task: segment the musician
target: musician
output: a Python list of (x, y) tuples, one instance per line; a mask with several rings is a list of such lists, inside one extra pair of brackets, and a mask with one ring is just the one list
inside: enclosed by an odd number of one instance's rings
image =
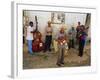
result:
[(82, 57), (83, 55), (84, 48), (85, 44), (86, 37), (87, 35), (85, 31), (85, 26), (83, 25), (80, 26), (79, 37), (78, 35), (79, 41), (79, 52), (78, 56)]
[(69, 40), (69, 49), (72, 48), (76, 47), (75, 46), (75, 40), (76, 32), (74, 27), (73, 27), (69, 30), (68, 34)]
[(81, 23), (79, 21), (78, 24), (76, 28), (76, 39), (78, 43), (78, 34), (80, 30)]
[(57, 36), (58, 45), (59, 51), (58, 52), (58, 56), (57, 63), (55, 63), (59, 66), (64, 66), (64, 54), (67, 42), (67, 36), (65, 32), (63, 26), (60, 30), (60, 31)]
[(33, 26), (33, 22), (31, 21), (29, 22), (29, 26), (27, 26), (26, 34), (27, 32), (26, 37), (26, 39), (28, 43), (28, 52), (31, 54), (33, 54), (32, 47), (33, 35), (34, 27)]
[(49, 51), (51, 51), (51, 47), (50, 49), (52, 41), (52, 34), (53, 30), (51, 25), (51, 21), (48, 21), (48, 26), (46, 28), (45, 33), (46, 31), (45, 43), (44, 52)]

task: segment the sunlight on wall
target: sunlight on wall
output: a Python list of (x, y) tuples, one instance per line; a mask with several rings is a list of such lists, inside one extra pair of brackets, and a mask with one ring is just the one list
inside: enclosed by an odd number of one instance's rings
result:
[[(45, 37), (45, 27), (47, 26), (47, 22), (50, 21), (51, 21), (51, 12), (46, 12), (42, 11), (44, 12), (40, 11), (24, 11), (24, 16), (28, 16), (29, 20), (29, 21), (33, 21), (35, 27), (36, 22), (35, 24), (35, 16), (37, 16), (38, 20), (38, 30), (42, 33), (43, 37), (43, 41)], [(65, 24), (64, 24), (66, 28), (66, 33), (72, 26), (76, 28), (77, 26), (77, 22), (80, 21), (81, 23), (81, 24), (85, 25), (86, 15), (87, 14), (81, 13), (65, 13)], [(59, 30), (61, 26), (62, 27), (63, 24), (52, 24), (53, 30), (54, 32), (53, 34), (54, 38), (56, 34)]]

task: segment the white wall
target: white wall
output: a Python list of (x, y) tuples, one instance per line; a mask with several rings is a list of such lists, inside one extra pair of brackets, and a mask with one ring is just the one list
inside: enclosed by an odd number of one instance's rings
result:
[[(36, 23), (35, 22), (35, 16), (37, 16), (38, 23), (38, 27), (39, 31), (43, 34), (45, 33), (45, 30), (44, 30), (47, 25), (47, 23), (50, 19), (51, 21), (51, 13), (50, 12), (46, 12), (34, 11), (25, 11), (25, 15), (29, 17), (29, 21), (33, 21), (35, 27)], [(43, 38), (44, 40), (44, 35)]]
[(68, 30), (71, 26), (76, 27), (77, 26), (77, 22), (79, 22), (80, 20), (81, 24), (85, 25), (86, 14), (78, 13), (66, 13), (65, 20), (65, 22), (68, 26)]
[[(45, 32), (45, 28), (47, 25), (47, 23), (50, 19), (51, 21), (51, 12), (37, 11), (25, 11), (25, 15), (29, 17), (29, 21), (33, 21), (35, 25), (35, 16), (38, 16), (38, 27), (39, 31), (43, 34), (43, 41), (45, 36), (44, 37), (45, 33), (44, 35)], [(77, 24), (78, 20), (79, 22), (80, 20), (81, 24), (85, 25), (86, 14), (80, 13), (65, 13), (65, 27), (68, 29), (65, 31), (68, 31), (72, 26), (76, 28)], [(54, 34), (53, 32), (54, 38), (57, 32), (58, 34), (58, 32), (60, 28), (60, 26), (61, 28), (63, 24), (52, 24)]]

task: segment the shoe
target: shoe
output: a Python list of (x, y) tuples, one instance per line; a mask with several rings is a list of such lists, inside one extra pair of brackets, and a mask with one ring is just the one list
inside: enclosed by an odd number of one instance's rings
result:
[(61, 66), (61, 64), (60, 63), (56, 63), (57, 66)]
[(37, 54), (33, 52), (31, 55), (33, 55), (33, 56)]
[(63, 64), (64, 64), (64, 62), (60, 63)]
[(51, 49), (48, 49), (49, 52), (51, 52)]
[(45, 53), (46, 51), (47, 50), (42, 51)]
[(64, 67), (64, 64), (61, 64), (62, 67)]
[(79, 56), (82, 57), (82, 55)]
[(83, 56), (81, 55), (77, 55), (81, 57)]
[(80, 54), (77, 55), (80, 56)]
[(56, 64), (60, 67), (64, 67), (64, 64)]

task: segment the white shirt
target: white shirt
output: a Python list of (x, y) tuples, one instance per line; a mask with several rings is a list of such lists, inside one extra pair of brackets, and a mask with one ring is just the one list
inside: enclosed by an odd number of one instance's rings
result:
[(52, 27), (48, 27), (47, 25), (46, 30), (46, 35), (52, 35), (52, 30), (53, 32)]
[(33, 33), (30, 32), (34, 31), (34, 28), (30, 26), (29, 27), (28, 25), (27, 30), (26, 40), (33, 40)]

